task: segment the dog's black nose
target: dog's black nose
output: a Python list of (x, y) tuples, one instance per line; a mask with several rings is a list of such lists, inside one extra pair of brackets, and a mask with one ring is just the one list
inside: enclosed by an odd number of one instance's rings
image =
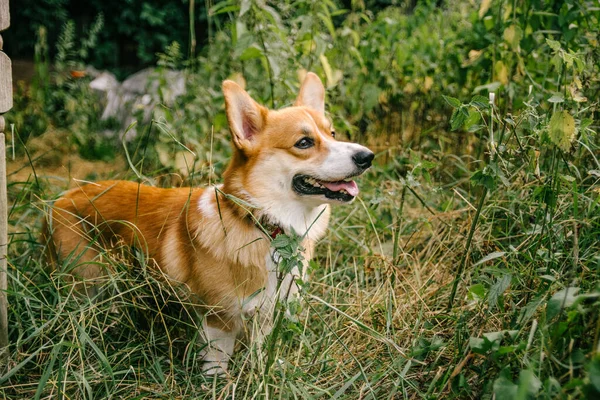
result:
[(360, 151), (356, 153), (351, 157), (356, 165), (363, 170), (368, 168), (372, 165), (372, 161), (374, 158), (374, 153), (370, 151)]

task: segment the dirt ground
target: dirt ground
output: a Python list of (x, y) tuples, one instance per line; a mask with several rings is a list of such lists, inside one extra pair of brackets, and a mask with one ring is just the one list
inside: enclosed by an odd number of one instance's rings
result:
[(7, 155), (7, 170), (9, 182), (24, 182), (33, 178), (34, 171), (39, 179), (47, 179), (50, 184), (61, 186), (65, 188), (72, 187), (75, 180), (81, 180), (105, 178), (118, 171), (123, 171), (125, 167), (125, 161), (119, 157), (110, 162), (83, 159), (78, 153), (76, 147), (69, 142), (69, 132), (58, 130), (49, 130), (41, 136), (29, 139), (26, 144), (27, 152), (17, 144), (15, 150), (16, 155), (14, 160), (12, 154), (12, 142), (9, 131), (6, 135)]

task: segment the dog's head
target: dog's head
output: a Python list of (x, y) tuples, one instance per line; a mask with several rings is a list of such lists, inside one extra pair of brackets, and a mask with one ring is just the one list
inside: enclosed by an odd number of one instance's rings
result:
[(276, 207), (273, 202), (287, 202), (312, 207), (327, 203), (348, 203), (354, 200), (360, 190), (352, 179), (361, 174), (371, 166), (374, 155), (369, 149), (358, 144), (337, 141), (332, 123), (325, 115), (324, 101), (325, 91), (320, 79), (314, 73), (308, 73), (301, 87), (298, 97), (293, 106), (279, 110), (269, 110), (255, 102), (238, 84), (227, 80), (223, 84), (227, 115), (235, 149), (234, 157), (225, 176), (227, 184), (233, 185), (238, 193), (244, 191), (249, 200), (263, 207)]

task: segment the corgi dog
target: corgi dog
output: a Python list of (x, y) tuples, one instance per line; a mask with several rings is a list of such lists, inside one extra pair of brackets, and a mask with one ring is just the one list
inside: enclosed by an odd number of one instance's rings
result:
[(163, 189), (128, 181), (102, 181), (71, 189), (51, 206), (43, 236), (55, 266), (66, 260), (72, 264), (74, 277), (89, 295), (96, 293), (103, 271), (102, 256), (117, 242), (137, 247), (168, 277), (187, 286), (190, 292), (199, 299), (204, 316), (202, 324), (205, 341), (203, 370), (208, 374), (225, 373), (237, 339), (244, 330), (244, 321), (258, 313), (260, 330), (253, 339), (259, 340), (271, 331), (272, 313), (277, 299), (287, 300), (298, 293), (296, 280), (303, 277), (306, 268), (295, 268), (282, 275), (278, 269), (278, 257), (270, 242), (280, 233), (302, 236), (301, 248), (304, 264), (312, 257), (315, 244), (324, 234), (328, 225), (331, 204), (350, 204), (360, 192), (353, 179), (371, 166), (375, 154), (360, 144), (336, 141), (334, 127), (325, 114), (325, 88), (316, 74), (307, 73), (294, 105), (280, 110), (270, 110), (255, 101), (234, 81), (224, 80), (222, 87), (233, 145), (233, 156), (223, 176), (223, 184), (206, 188), (181, 188)]

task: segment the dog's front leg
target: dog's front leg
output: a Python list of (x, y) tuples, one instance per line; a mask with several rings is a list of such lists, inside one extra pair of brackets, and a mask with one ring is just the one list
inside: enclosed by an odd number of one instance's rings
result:
[(228, 364), (234, 350), (235, 342), (239, 332), (237, 324), (233, 326), (226, 326), (216, 319), (209, 316), (203, 321), (203, 328), (206, 342), (206, 346), (203, 353), (203, 372), (208, 375), (221, 375), (227, 373)]
[(248, 311), (244, 310), (245, 317), (254, 316), (253, 325), (250, 331), (250, 337), (252, 342), (259, 344), (263, 343), (265, 337), (269, 335), (273, 329), (275, 313), (275, 309), (277, 301), (281, 302), (286, 308), (286, 313), (289, 317), (289, 309), (287, 309), (287, 304), (292, 301), (297, 301), (299, 297), (299, 288), (296, 281), (305, 275), (300, 273), (296, 267), (286, 273), (281, 273), (278, 269), (277, 260), (277, 256), (268, 259), (269, 272), (267, 284), (263, 293), (245, 307)]

